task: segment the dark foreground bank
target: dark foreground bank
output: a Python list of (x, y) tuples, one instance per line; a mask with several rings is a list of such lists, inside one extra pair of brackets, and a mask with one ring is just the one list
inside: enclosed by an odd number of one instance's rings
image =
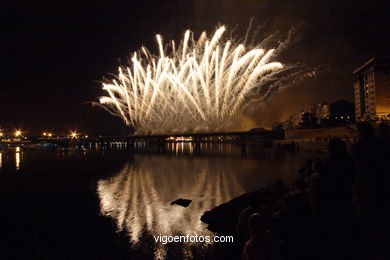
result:
[(299, 170), (299, 177), (294, 183), (291, 189), (286, 188), (280, 181), (271, 187), (245, 194), (204, 213), (201, 220), (209, 225), (208, 228), (219, 235), (230, 235), (235, 237), (235, 245), (214, 244), (210, 259), (225, 259), (232, 256), (236, 259), (252, 260), (257, 259), (319, 259), (390, 259), (390, 208), (388, 202), (390, 198), (389, 188), (390, 182), (389, 176), (388, 157), (390, 146), (387, 127), (382, 125), (376, 131), (368, 122), (358, 125), (359, 139), (348, 152), (346, 142), (335, 138), (328, 143), (329, 155), (325, 160), (314, 158), (310, 160)]

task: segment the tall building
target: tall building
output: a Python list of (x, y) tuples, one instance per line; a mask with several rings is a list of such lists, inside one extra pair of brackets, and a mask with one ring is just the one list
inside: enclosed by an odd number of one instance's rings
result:
[(283, 128), (286, 130), (295, 129), (299, 128), (301, 123), (303, 122), (302, 118), (304, 114), (304, 112), (300, 112), (298, 113), (292, 114), (289, 119), (284, 122), (283, 124)]
[(310, 111), (315, 118), (322, 119), (329, 119), (330, 115), (330, 105), (327, 103), (321, 103), (317, 104), (313, 104), (311, 107)]
[(355, 110), (356, 120), (367, 120), (390, 119), (390, 57), (382, 57), (378, 58), (372, 58), (354, 71), (354, 83), (355, 105)]
[(354, 103), (343, 100), (339, 100), (329, 105), (331, 106), (330, 107), (330, 115), (331, 113), (330, 119), (334, 122), (332, 123), (340, 122), (338, 123), (354, 121), (355, 119), (355, 108)]

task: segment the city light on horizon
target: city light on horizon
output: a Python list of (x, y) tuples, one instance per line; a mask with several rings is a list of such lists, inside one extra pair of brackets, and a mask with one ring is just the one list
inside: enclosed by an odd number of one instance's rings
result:
[(71, 131), (70, 137), (75, 138), (77, 138), (79, 134), (78, 135), (77, 131)]
[(17, 137), (20, 137), (22, 135), (22, 131), (20, 130), (16, 130), (14, 134), (16, 138)]
[[(73, 130), (68, 130), (70, 129), (65, 130), (57, 129), (56, 131), (40, 130), (31, 129), (31, 128), (25, 126), (25, 127), (30, 130), (24, 130), (20, 128), (12, 129), (8, 130), (3, 128), (0, 128), (0, 137), (4, 138), (8, 137), (21, 138), (19, 137), (28, 138), (33, 138), (37, 137), (44, 138), (52, 138), (56, 137), (60, 138), (64, 137), (64, 138), (68, 137), (77, 138), (81, 137), (84, 138), (89, 138), (90, 134), (85, 131)], [(92, 133), (92, 135), (95, 135), (95, 133)], [(96, 133), (96, 135), (100, 134)]]

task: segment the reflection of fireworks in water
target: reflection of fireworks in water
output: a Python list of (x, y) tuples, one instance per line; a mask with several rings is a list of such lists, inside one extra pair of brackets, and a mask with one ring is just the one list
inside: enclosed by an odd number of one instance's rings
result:
[[(179, 163), (176, 169), (172, 169), (172, 162), (161, 166), (161, 161), (148, 158), (137, 166), (127, 164), (119, 174), (111, 179), (99, 181), (98, 190), (102, 214), (115, 219), (119, 230), (126, 230), (130, 235), (130, 239), (133, 244), (137, 245), (141, 236), (145, 231), (151, 235), (212, 235), (200, 220), (201, 215), (206, 211), (239, 195), (244, 192), (232, 172), (219, 169), (212, 172), (209, 165), (203, 166), (197, 174), (186, 174), (185, 170), (189, 166)], [(192, 203), (186, 208), (177, 205), (171, 206), (170, 202), (180, 197), (193, 199)], [(159, 242), (156, 246), (155, 257), (160, 259), (165, 257), (167, 247)], [(183, 249), (186, 256), (191, 258), (190, 243), (186, 243)]]
[(236, 45), (231, 41), (223, 41), (222, 37), (226, 27), (221, 26), (215, 33), (212, 38), (208, 39), (204, 31), (196, 42), (191, 31), (187, 30), (179, 47), (177, 49), (174, 41), (170, 44), (171, 53), (167, 54), (163, 45), (163, 41), (160, 35), (156, 36), (160, 53), (158, 57), (152, 56), (147, 49), (143, 47), (140, 52), (135, 52), (132, 57), (130, 67), (120, 68), (118, 78), (109, 83), (104, 83), (103, 88), (109, 95), (100, 98), (101, 105), (111, 113), (122, 118), (127, 125), (136, 127), (139, 133), (163, 132), (210, 131), (220, 130), (226, 128), (248, 100), (252, 91), (263, 84), (267, 80), (264, 76), (272, 72), (280, 70), (283, 66), (278, 62), (269, 62), (275, 49), (267, 51), (257, 48), (246, 50), (243, 44)]

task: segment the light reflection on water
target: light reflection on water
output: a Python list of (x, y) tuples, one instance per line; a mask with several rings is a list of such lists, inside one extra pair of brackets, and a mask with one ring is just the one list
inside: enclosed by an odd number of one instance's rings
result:
[(15, 152), (15, 167), (17, 171), (20, 169), (21, 157), (21, 151), (20, 147), (16, 147)]
[[(312, 152), (275, 150), (262, 147), (248, 146), (246, 156), (241, 155), (241, 146), (226, 144), (200, 143), (200, 149), (187, 141), (180, 143), (167, 143), (164, 151), (157, 151), (156, 147), (147, 148), (142, 142), (136, 145), (143, 149), (126, 149), (116, 146), (109, 148), (95, 146), (87, 150), (70, 147), (63, 149), (29, 149), (24, 147), (18, 151), (13, 148), (0, 151), (0, 162), (1, 174), (15, 174), (15, 169), (24, 176), (39, 174), (33, 178), (45, 178), (53, 174), (57, 176), (71, 172), (79, 176), (84, 175), (86, 172), (92, 176), (110, 176), (113, 169), (117, 172), (115, 176), (98, 182), (98, 192), (101, 214), (113, 218), (117, 223), (118, 229), (130, 233), (131, 244), (150, 245), (150, 237), (145, 238), (144, 234), (155, 235), (196, 235), (209, 234), (204, 224), (200, 223), (200, 216), (206, 211), (239, 195), (274, 183), (279, 178), (289, 185), (295, 179), (297, 171), (308, 158), (315, 158), (321, 155)], [(191, 199), (192, 203), (186, 208), (175, 205), (171, 207), (170, 202), (180, 198)], [(156, 246), (156, 258), (164, 258), (167, 248), (160, 244)], [(173, 250), (180, 250), (178, 256), (183, 252), (190, 256), (190, 244), (185, 244), (183, 248), (178, 244)], [(73, 186), (65, 182), (64, 189), (71, 190)], [(118, 172), (124, 161), (129, 162)], [(145, 239), (149, 239), (149, 244), (145, 244)], [(173, 249), (169, 245), (169, 252)]]
[[(140, 242), (141, 235), (146, 232), (150, 235), (212, 235), (200, 220), (201, 215), (206, 211), (245, 192), (237, 178), (239, 173), (234, 165), (226, 160), (194, 159), (179, 157), (166, 157), (165, 160), (157, 156), (135, 156), (134, 163), (127, 163), (121, 171), (113, 178), (106, 180), (100, 180), (98, 184), (98, 194), (100, 199), (101, 213), (106, 216), (112, 217), (117, 223), (118, 230), (129, 232), (131, 243), (135, 245)], [(192, 199), (191, 204), (186, 208), (176, 205), (170, 206), (170, 202), (180, 198)], [(163, 244), (156, 244), (155, 257), (161, 259), (165, 257), (166, 249)], [(185, 255), (190, 256), (190, 244), (186, 244), (182, 249)]]
[[(101, 214), (115, 220), (119, 231), (124, 231), (128, 233), (132, 245), (143, 245), (153, 243), (148, 240), (145, 235), (210, 235), (205, 226), (200, 220), (201, 215), (206, 211), (246, 192), (252, 191), (275, 183), (279, 179), (290, 185), (297, 175), (297, 171), (308, 158), (314, 158), (320, 154), (301, 152), (287, 151), (263, 148), (248, 147), (249, 156), (240, 156), (240, 147), (231, 145), (207, 144), (201, 144), (201, 154), (191, 153), (194, 149), (190, 143), (173, 143), (167, 145), (168, 149), (164, 153), (156, 154), (135, 153), (132, 161), (127, 163), (115, 176), (109, 179), (99, 181), (97, 186)], [(167, 253), (167, 247), (159, 243), (154, 245), (155, 258), (164, 259)], [(191, 199), (192, 203), (186, 208), (177, 205), (171, 206), (169, 203), (179, 198)], [(191, 259), (191, 244), (187, 243), (181, 247), (176, 249)], [(196, 244), (198, 248), (205, 245)]]

